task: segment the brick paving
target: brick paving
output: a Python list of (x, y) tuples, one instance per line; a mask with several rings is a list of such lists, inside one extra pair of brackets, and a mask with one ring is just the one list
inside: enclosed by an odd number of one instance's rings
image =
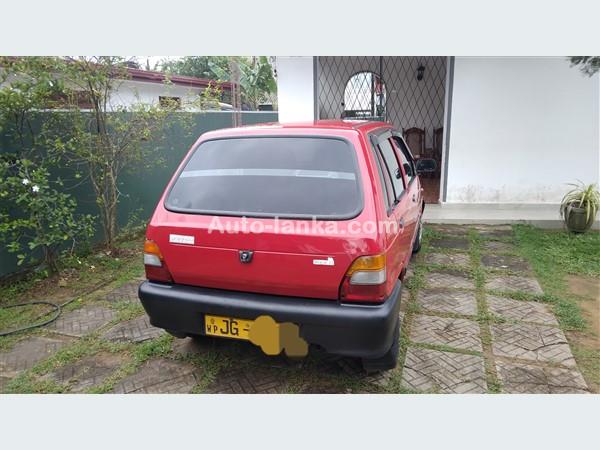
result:
[(121, 302), (121, 301), (133, 303), (135, 302), (139, 302), (138, 293), (138, 288), (140, 284), (140, 280), (133, 280), (135, 281), (128, 282), (117, 288), (107, 293), (104, 299), (110, 302)]
[(225, 369), (219, 373), (218, 377), (208, 390), (209, 393), (233, 393), (237, 394), (260, 393), (278, 393), (285, 392), (287, 383), (285, 377), (276, 369), (263, 366), (254, 366), (250, 367), (243, 365)]
[(529, 277), (502, 275), (490, 275), (485, 284), (485, 288), (488, 290), (495, 290), (508, 293), (521, 292), (537, 295), (542, 295), (543, 292), (538, 282), (535, 278)]
[(479, 356), (447, 352), (413, 347), (409, 347), (406, 357), (402, 374), (402, 387), (409, 389), (428, 392), (457, 393), (484, 393), (487, 389), (483, 358)]
[(504, 324), (492, 324), (491, 329), (493, 340), (492, 347), (494, 355), (533, 361), (553, 363), (573, 367), (576, 363), (564, 334), (559, 328), (526, 324), (502, 323)]
[(431, 224), (426, 227), (436, 232), (451, 236), (465, 237), (468, 233), (468, 228), (464, 227), (460, 225), (442, 224)]
[(521, 301), (497, 296), (487, 295), (486, 298), (490, 312), (498, 316), (518, 321), (535, 323), (553, 326), (558, 326), (558, 322), (555, 317), (549, 309), (548, 306), (541, 303)]
[(470, 259), (469, 255), (459, 253), (455, 254), (437, 253), (429, 253), (425, 258), (425, 262), (429, 264), (433, 264), (454, 266), (462, 268), (467, 268), (470, 263)]
[(524, 259), (520, 257), (512, 255), (492, 254), (484, 254), (481, 258), (481, 262), (484, 267), (488, 268), (504, 270), (510, 270), (516, 272), (531, 272), (531, 268), (528, 262)]
[(430, 288), (453, 288), (474, 289), (474, 281), (460, 272), (434, 271), (435, 272), (430, 272), (426, 275), (425, 280), (426, 286)]
[(429, 311), (441, 313), (450, 313), (466, 315), (475, 315), (477, 312), (477, 306), (475, 294), (472, 292), (448, 289), (440, 290), (435, 290), (423, 289), (418, 292), (417, 297), (417, 303), (423, 308)]
[(466, 238), (452, 237), (447, 237), (449, 238), (433, 239), (430, 245), (435, 248), (449, 249), (458, 250), (467, 250), (469, 247), (469, 242)]
[[(588, 387), (577, 367), (566, 338), (549, 306), (538, 302), (517, 300), (476, 290), (473, 281), (458, 271), (430, 270), (424, 276), (425, 287), (418, 290), (415, 301), (424, 314), (414, 313), (402, 324), (409, 329), (406, 355), (401, 368), (401, 385), (406, 389), (422, 392), (463, 393), (487, 392), (490, 379), (502, 393), (587, 393)], [(484, 275), (484, 290), (489, 291), (542, 295), (543, 291), (537, 280), (531, 274), (531, 267), (527, 261), (516, 255), (516, 248), (510, 241), (513, 232), (509, 226), (473, 227), (483, 239), (478, 243), (481, 247), (481, 267), (489, 270)], [(471, 262), (468, 254), (461, 252), (469, 249), (451, 228), (436, 226), (435, 230), (446, 235), (431, 242), (432, 250), (421, 259), (426, 266), (431, 264), (470, 267)], [(469, 318), (480, 314), (492, 314), (492, 323), (484, 326)], [(482, 327), (491, 331), (491, 342), (487, 342), (485, 352), (481, 335)], [(484, 360), (496, 370), (496, 379), (485, 371)], [(485, 301), (478, 305), (477, 296)]]
[[(407, 282), (402, 292), (400, 320), (404, 331), (402, 358), (395, 370), (371, 375), (365, 374), (358, 359), (330, 355), (314, 347), (306, 359), (292, 361), (282, 356), (269, 357), (247, 342), (211, 338), (174, 340), (170, 349), (148, 359), (132, 373), (114, 382), (113, 393), (188, 393), (201, 387), (210, 393), (280, 393), (284, 392), (337, 393), (355, 392), (354, 386), (362, 386), (368, 390), (395, 391), (397, 383), (409, 391), (449, 393), (483, 393), (492, 390), (509, 393), (585, 393), (589, 390), (577, 367), (568, 343), (549, 305), (532, 301), (516, 300), (504, 296), (512, 293), (543, 294), (526, 261), (516, 255), (511, 228), (504, 226), (487, 227), (436, 226), (435, 231), (442, 234), (424, 247), (424, 254), (412, 259), (406, 281), (414, 274), (415, 266), (419, 267), (425, 284), (412, 293)], [(101, 330), (117, 317), (113, 304), (119, 302), (136, 302), (139, 280), (135, 279), (103, 295), (103, 303), (93, 302), (65, 314), (42, 334), (25, 337), (0, 352), (0, 391), (4, 391), (12, 378), (32, 368), (82, 336)], [(67, 392), (82, 392), (100, 385), (132, 361), (131, 352), (140, 344), (164, 336), (164, 331), (151, 326), (146, 315), (118, 323), (102, 333), (100, 343), (116, 342), (125, 344), (129, 353), (100, 351), (51, 368), (47, 373), (30, 373), (35, 381), (49, 380), (65, 386)], [(473, 279), (463, 269), (471, 268), (471, 245), (480, 245), (481, 264), (484, 288), (477, 288)], [(455, 266), (457, 270), (436, 270), (431, 265)], [(469, 229), (476, 231), (482, 239), (470, 240)], [(495, 368), (494, 373), (486, 372), (485, 367)]]
[(6, 377), (10, 378), (25, 370), (29, 369), (39, 362), (51, 356), (64, 346), (71, 342), (71, 338), (34, 336), (17, 342), (9, 351), (0, 352), (0, 376)]
[(10, 380), (8, 377), (0, 377), (0, 393), (2, 393), (3, 392), (5, 387)]
[(189, 393), (196, 385), (200, 377), (199, 371), (193, 365), (186, 363), (162, 358), (150, 360), (143, 364), (141, 368), (135, 373), (125, 378), (114, 387), (113, 392), (122, 394), (139, 393), (151, 393), (155, 394), (178, 393)]
[(504, 242), (498, 241), (488, 241), (482, 243), (482, 248), (488, 251), (498, 253), (512, 253), (516, 251), (516, 247), (512, 244)]
[(67, 385), (69, 392), (77, 393), (82, 392), (91, 387), (99, 385), (126, 361), (126, 356), (119, 354), (103, 352), (86, 357), (73, 363), (58, 368), (44, 377), (60, 384)]
[(141, 316), (118, 324), (105, 332), (101, 337), (104, 339), (115, 342), (141, 342), (159, 337), (164, 334), (164, 330), (151, 326), (148, 318), (145, 314)]
[(402, 291), (401, 292), (401, 308), (402, 306), (403, 305), (407, 305), (410, 300), (410, 293), (409, 289), (403, 287)]
[(487, 229), (483, 228), (478, 230), (478, 234), (482, 237), (490, 239), (499, 238), (509, 238), (513, 236), (512, 229), (508, 228), (502, 229), (498, 227), (492, 227), (494, 228)]
[(445, 345), (459, 349), (479, 351), (482, 351), (480, 335), (480, 328), (478, 323), (467, 319), (435, 317), (435, 316), (417, 315), (413, 320), (410, 337), (411, 341), (418, 343)]
[(76, 337), (81, 337), (98, 329), (107, 324), (116, 317), (116, 313), (110, 309), (102, 306), (90, 304), (82, 307), (76, 310), (63, 314), (47, 328), (61, 334)]
[(499, 377), (504, 387), (503, 391), (507, 393), (587, 393), (587, 385), (578, 370), (565, 368), (554, 367), (534, 366), (511, 362), (497, 361), (496, 366)]

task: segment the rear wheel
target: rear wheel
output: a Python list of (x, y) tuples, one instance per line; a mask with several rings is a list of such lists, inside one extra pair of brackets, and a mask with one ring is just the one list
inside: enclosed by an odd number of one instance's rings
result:
[(369, 359), (365, 358), (362, 359), (362, 363), (364, 370), (368, 373), (374, 373), (392, 369), (396, 367), (399, 353), (399, 340), (400, 322), (399, 319), (396, 323), (391, 347), (384, 355), (378, 358)]
[(412, 253), (415, 254), (419, 252), (421, 248), (422, 244), (422, 234), (423, 232), (422, 219), (419, 219), (418, 228), (413, 247)]

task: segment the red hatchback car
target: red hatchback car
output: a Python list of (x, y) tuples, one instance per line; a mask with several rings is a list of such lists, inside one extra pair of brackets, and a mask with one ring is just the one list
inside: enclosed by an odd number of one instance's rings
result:
[(147, 281), (139, 287), (139, 296), (152, 324), (178, 337), (212, 335), (246, 340), (256, 318), (269, 315), (277, 324), (289, 322), (298, 326), (301, 338), (334, 354), (360, 357), (367, 372), (394, 368), (398, 353), (400, 290), (411, 254), (420, 250), (424, 204), (417, 166), (426, 161), (415, 162), (401, 135), (385, 122), (319, 121), (313, 123), (288, 125), (273, 124), (215, 131), (203, 134), (193, 146), (165, 190), (148, 225), (144, 256)]

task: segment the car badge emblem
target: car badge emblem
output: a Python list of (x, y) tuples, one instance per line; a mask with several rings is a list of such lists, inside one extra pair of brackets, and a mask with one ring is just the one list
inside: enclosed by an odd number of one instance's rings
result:
[(251, 262), (252, 260), (253, 255), (253, 251), (244, 250), (240, 250), (239, 252), (239, 256), (240, 262), (246, 264)]

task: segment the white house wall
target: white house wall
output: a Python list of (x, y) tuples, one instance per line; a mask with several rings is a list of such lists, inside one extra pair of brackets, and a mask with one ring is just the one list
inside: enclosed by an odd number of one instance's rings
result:
[(457, 203), (558, 203), (568, 187), (564, 184), (578, 179), (587, 183), (598, 182), (600, 166), (600, 119), (599, 114), (600, 92), (598, 74), (591, 78), (582, 74), (563, 57), (551, 58), (478, 58), (456, 57), (454, 66), (446, 201)]
[(130, 80), (123, 80), (117, 84), (115, 89), (110, 98), (110, 103), (113, 108), (126, 107), (139, 103), (150, 104), (158, 104), (160, 96), (175, 97), (180, 97), (183, 106), (198, 99), (198, 95), (202, 92), (202, 88), (190, 87), (172, 84), (169, 85), (161, 83), (141, 82)]
[(313, 82), (314, 74), (314, 70), (313, 57), (304, 57), (277, 57), (276, 60), (278, 103), (278, 109), (279, 121), (283, 123), (310, 121), (314, 120), (314, 86)]

